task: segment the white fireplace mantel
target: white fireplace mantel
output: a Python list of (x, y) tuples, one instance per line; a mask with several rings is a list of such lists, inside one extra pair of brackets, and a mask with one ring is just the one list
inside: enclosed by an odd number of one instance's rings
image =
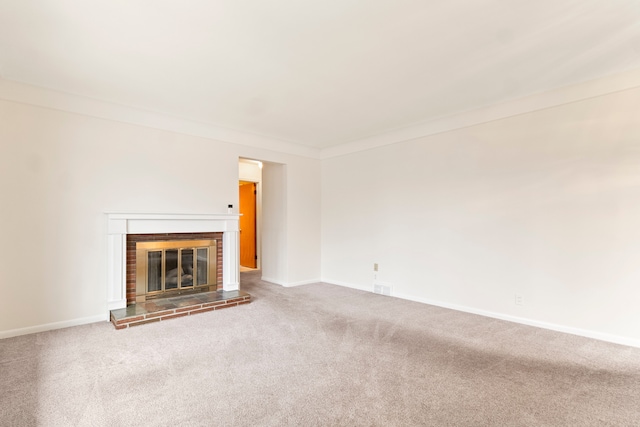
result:
[(239, 290), (239, 214), (152, 214), (130, 213), (107, 213), (108, 252), (108, 310), (126, 307), (126, 234), (178, 233), (223, 232), (222, 248), (223, 252), (223, 291)]

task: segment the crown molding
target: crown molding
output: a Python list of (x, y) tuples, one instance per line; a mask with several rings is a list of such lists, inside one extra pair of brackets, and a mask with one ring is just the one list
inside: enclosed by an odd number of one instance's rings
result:
[(205, 123), (190, 120), (170, 115), (117, 104), (77, 95), (66, 93), (5, 79), (0, 76), (0, 99), (73, 113), (98, 118), (163, 130), (235, 144), (300, 156), (319, 159), (320, 155), (320, 149), (305, 146), (259, 135), (220, 127)]
[(427, 121), (421, 122), (411, 126), (399, 128), (394, 130), (323, 149), (321, 153), (321, 159), (336, 157), (432, 135), (519, 115), (600, 96), (633, 88), (640, 87), (640, 68), (568, 86), (529, 96)]
[(326, 159), (350, 154), (493, 121), (634, 88), (640, 86), (640, 68), (560, 88), (537, 94), (419, 123), (322, 149), (302, 145), (250, 133), (220, 127), (165, 114), (98, 100), (82, 96), (65, 93), (17, 82), (0, 77), (0, 99), (131, 124), (261, 149), (316, 159)]

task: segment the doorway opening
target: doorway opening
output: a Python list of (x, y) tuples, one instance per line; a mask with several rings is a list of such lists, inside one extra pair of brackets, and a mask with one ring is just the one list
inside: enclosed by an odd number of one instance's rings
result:
[(239, 198), (238, 211), (241, 215), (239, 220), (240, 236), (239, 234), (240, 258), (240, 271), (247, 271), (260, 269), (261, 265), (260, 253), (261, 239), (262, 171), (262, 162), (256, 160), (240, 158), (239, 163)]
[(240, 232), (240, 266), (252, 269), (257, 269), (257, 219), (256, 215), (257, 211), (257, 184), (253, 182), (241, 181), (239, 183), (239, 212), (241, 215), (239, 222)]

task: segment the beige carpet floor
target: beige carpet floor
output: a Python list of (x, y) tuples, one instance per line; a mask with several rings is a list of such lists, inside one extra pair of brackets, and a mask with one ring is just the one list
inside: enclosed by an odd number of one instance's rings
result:
[(259, 281), (259, 272), (242, 273), (242, 289), (252, 294), (252, 304), (117, 331), (107, 322), (0, 340), (0, 426), (640, 426), (640, 350), (325, 284), (285, 288)]

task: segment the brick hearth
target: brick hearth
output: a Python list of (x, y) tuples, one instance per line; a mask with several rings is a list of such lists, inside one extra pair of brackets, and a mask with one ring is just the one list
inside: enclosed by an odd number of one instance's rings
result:
[(157, 299), (128, 306), (128, 307), (111, 311), (111, 321), (117, 330), (134, 326), (176, 318), (240, 305), (249, 303), (251, 298), (248, 293), (241, 291), (217, 291), (215, 292), (205, 292), (168, 298)]

